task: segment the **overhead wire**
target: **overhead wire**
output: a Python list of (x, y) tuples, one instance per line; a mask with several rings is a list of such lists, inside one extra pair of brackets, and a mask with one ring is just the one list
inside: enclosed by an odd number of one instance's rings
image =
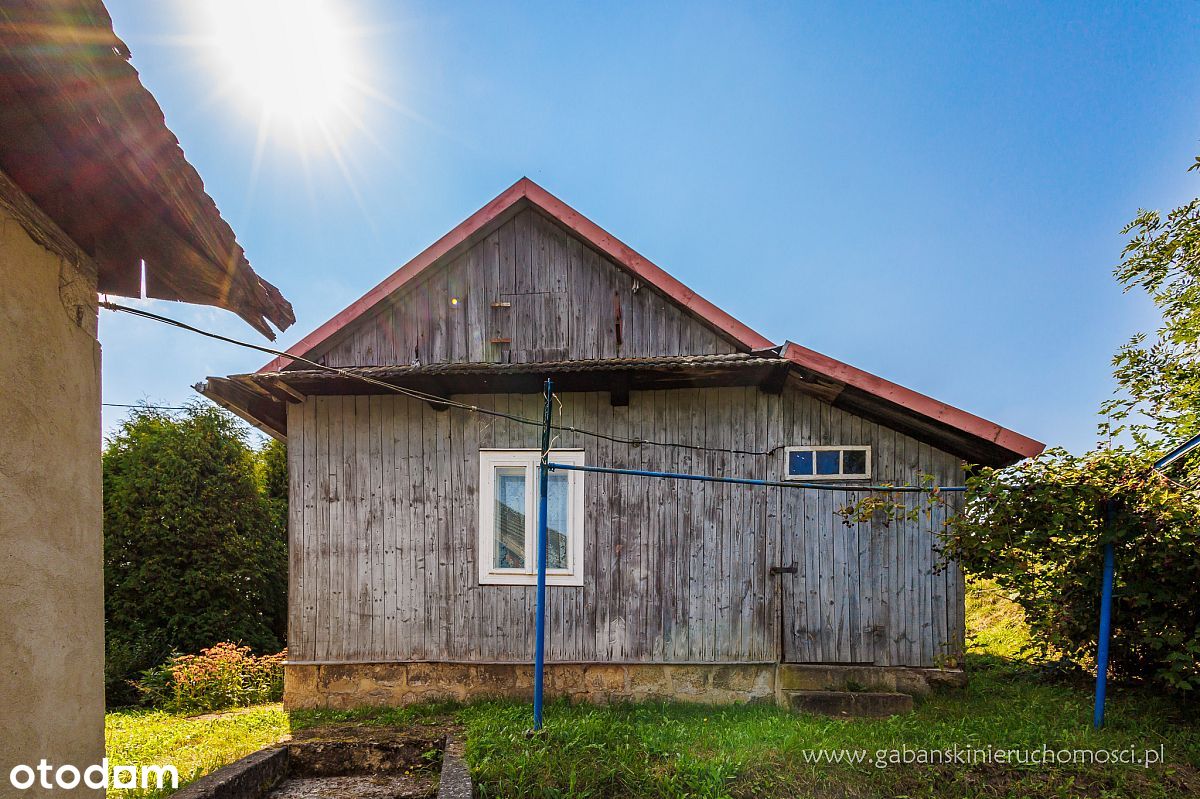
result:
[[(278, 357), (283, 357), (348, 378), (354, 379), (423, 401), (453, 407), (472, 412), (502, 418), (528, 426), (541, 427), (543, 423), (539, 420), (459, 402), (415, 389), (400, 386), (364, 375), (352, 369), (331, 366), (291, 353), (236, 339), (199, 328), (181, 321), (143, 310), (101, 300), (100, 307), (113, 311), (122, 312), (166, 324), (217, 340)], [(752, 450), (712, 447), (701, 445), (636, 438), (625, 438), (561, 423), (551, 425), (553, 429), (631, 446), (651, 446), (752, 456), (769, 456), (783, 447), (777, 446), (764, 450)]]
[(100, 404), (105, 407), (132, 408), (141, 408), (153, 410), (162, 410), (181, 411), (190, 409), (185, 406), (166, 406), (147, 404), (131, 404), (103, 402)]
[[(354, 379), (423, 401), (461, 409), (471, 412), (500, 418), (540, 428), (544, 425), (542, 421), (455, 401), (448, 398), (382, 381), (346, 368), (330, 366), (295, 354), (243, 341), (199, 328), (181, 321), (143, 310), (101, 300), (100, 307), (117, 312), (122, 312), (166, 324), (210, 338), (278, 357), (285, 357), (318, 369)], [(560, 425), (551, 423), (550, 427), (561, 432), (569, 432), (631, 446), (652, 446), (753, 456), (767, 456), (781, 449), (782, 445), (759, 451), (711, 447), (700, 445), (644, 439), (630, 439), (562, 424), (562, 403), (558, 398)], [(822, 484), (782, 482), (754, 482), (772, 487), (798, 487), (833, 491), (886, 493), (948, 490), (959, 491), (962, 487), (935, 487), (929, 490), (913, 486)], [(629, 470), (596, 470), (617, 474), (633, 473)], [(686, 479), (706, 479), (702, 476), (693, 476)], [(720, 482), (735, 482), (732, 480), (716, 480)]]

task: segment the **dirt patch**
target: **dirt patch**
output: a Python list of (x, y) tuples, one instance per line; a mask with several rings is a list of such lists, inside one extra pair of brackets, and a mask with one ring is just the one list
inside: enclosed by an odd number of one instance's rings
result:
[(290, 779), (267, 795), (267, 799), (343, 799), (348, 796), (357, 799), (422, 799), (435, 796), (437, 792), (437, 779), (433, 772), (419, 772), (412, 774), (396, 774), (356, 775)]
[(445, 735), (428, 735), (426, 731), (362, 725), (314, 728), (297, 732), (287, 744), (289, 756), (289, 776), (295, 778), (411, 773), (425, 771), (435, 773), (440, 766)]

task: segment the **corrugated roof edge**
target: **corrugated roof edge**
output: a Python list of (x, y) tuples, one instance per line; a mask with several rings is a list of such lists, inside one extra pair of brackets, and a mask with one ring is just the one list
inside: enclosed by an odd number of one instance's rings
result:
[[(101, 293), (141, 298), (143, 261), (147, 297), (205, 304), (231, 310), (270, 340), (275, 340), (272, 324), (282, 331), (296, 321), (291, 306), (277, 288), (252, 270), (242, 248), (167, 124), (162, 109), (130, 61), (130, 49), (114, 32), (111, 15), (100, 0), (12, 0), (0, 5), (0, 56), (5, 68), (5, 102), (10, 103), (3, 149), (31, 166), (23, 175), (9, 175), (94, 261)], [(79, 191), (81, 186), (102, 186), (108, 219), (98, 219), (86, 202), (97, 198)], [(73, 227), (68, 208), (85, 216), (88, 228)], [(75, 192), (62, 203), (46, 201), (69, 190)], [(74, 183), (70, 178), (82, 174), (89, 179)]]
[(1045, 449), (1045, 444), (1003, 427), (995, 423), (792, 342), (786, 341), (781, 353), (784, 358), (795, 364), (900, 406), (914, 413), (942, 423), (968, 434), (993, 443), (1022, 458), (1036, 456)]

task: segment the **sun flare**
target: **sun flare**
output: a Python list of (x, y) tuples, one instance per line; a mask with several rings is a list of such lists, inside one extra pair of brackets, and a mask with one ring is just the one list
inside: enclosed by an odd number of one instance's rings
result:
[(348, 21), (339, 14), (340, 6), (320, 0), (205, 0), (200, 6), (207, 42), (222, 92), (232, 95), (249, 113), (258, 117), (266, 135), (288, 130), (303, 143), (316, 138), (340, 138), (354, 122), (361, 103), (359, 65)]

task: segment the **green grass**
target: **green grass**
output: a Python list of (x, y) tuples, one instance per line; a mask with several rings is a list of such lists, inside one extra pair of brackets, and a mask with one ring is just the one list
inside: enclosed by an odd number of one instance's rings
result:
[[(503, 703), (475, 704), (459, 712), (467, 731), (467, 757), (485, 796), (578, 797), (782, 797), (805, 796), (872, 797), (1059, 797), (1082, 796), (1175, 797), (1200, 790), (1195, 768), (1200, 764), (1200, 736), (1171, 704), (1118, 692), (1110, 706), (1110, 725), (1098, 735), (1090, 730), (1091, 696), (1081, 688), (1033, 682), (1030, 674), (1006, 665), (979, 665), (968, 688), (922, 702), (914, 714), (885, 720), (844, 721), (792, 714), (773, 707), (706, 708), (680, 705), (576, 706), (556, 702), (547, 708), (545, 734), (529, 740), (523, 735), (530, 722), (528, 705)], [(802, 760), (805, 750), (877, 750), (946, 748), (956, 744), (960, 747), (1035, 748), (1143, 748), (1165, 745), (1168, 764), (1160, 768), (1082, 766), (1030, 769), (1002, 766), (935, 766), (809, 765)]]
[(969, 653), (993, 655), (1001, 658), (1016, 659), (1025, 656), (1030, 641), (1028, 628), (1023, 610), (1008, 597), (992, 580), (971, 580), (967, 583), (966, 606), (967, 641)]
[[(289, 718), (280, 705), (275, 704), (234, 711), (207, 720), (159, 711), (139, 710), (118, 710), (107, 713), (105, 722), (106, 754), (111, 764), (146, 765), (151, 764), (174, 765), (180, 774), (180, 787), (217, 768), (252, 752), (276, 742), (289, 731)], [(112, 790), (109, 795), (125, 799), (153, 799), (171, 792), (152, 790)]]
[[(486, 702), (467, 706), (432, 705), (386, 710), (284, 712), (276, 705), (204, 722), (164, 713), (122, 712), (108, 714), (109, 759), (117, 763), (175, 763), (184, 778), (193, 777), (277, 740), (291, 729), (341, 723), (399, 726), (457, 721), (464, 729), (469, 763), (483, 797), (812, 797), (854, 799), (893, 797), (968, 799), (1097, 797), (1163, 799), (1200, 795), (1200, 728), (1193, 720), (1196, 709), (1122, 685), (1111, 688), (1107, 726), (1100, 734), (1091, 731), (1091, 684), (1065, 682), (1022, 658), (1029, 636), (1019, 609), (988, 584), (972, 584), (968, 600), (970, 684), (965, 690), (946, 692), (919, 703), (914, 714), (883, 720), (837, 720), (793, 714), (770, 706), (712, 708), (676, 704), (592, 706), (556, 702), (547, 706), (545, 732), (529, 738), (530, 710), (528, 703)], [(871, 759), (880, 750), (957, 747), (1036, 749), (1165, 749), (1165, 763), (1156, 767), (1089, 765), (1026, 767), (1014, 765), (818, 765), (804, 762), (805, 751), (864, 750)]]
[[(681, 705), (574, 706), (558, 702), (547, 707), (545, 734), (531, 739), (524, 735), (531, 722), (527, 704), (487, 703), (465, 707), (457, 714), (466, 727), (467, 757), (484, 797), (947, 797), (962, 798), (1031, 797), (1174, 797), (1200, 794), (1200, 731), (1186, 710), (1170, 701), (1115, 685), (1110, 696), (1107, 727), (1098, 734), (1091, 730), (1092, 697), (1090, 684), (1055, 681), (1041, 668), (1024, 660), (1030, 638), (1022, 611), (989, 582), (969, 584), (967, 610), (970, 682), (966, 690), (943, 693), (918, 704), (914, 714), (883, 720), (835, 720), (794, 714), (772, 707), (707, 708)], [(1090, 765), (1038, 767), (1000, 765), (817, 765), (804, 762), (805, 751), (864, 750), (872, 757), (881, 750), (941, 749), (959, 748), (1073, 749), (1165, 748), (1165, 764), (1155, 767)]]

